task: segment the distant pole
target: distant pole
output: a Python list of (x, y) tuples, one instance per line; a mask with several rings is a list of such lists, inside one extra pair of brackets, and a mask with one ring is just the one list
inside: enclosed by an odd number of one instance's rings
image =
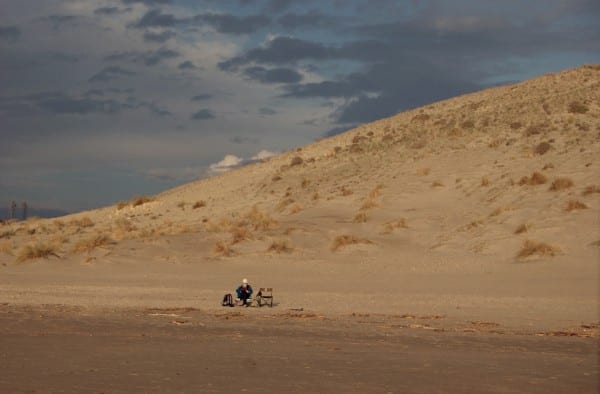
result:
[(15, 217), (15, 212), (17, 205), (15, 201), (13, 201), (15, 200), (11, 201), (9, 212), (9, 219), (14, 219)]
[(24, 220), (28, 219), (27, 218), (28, 205), (26, 201), (25, 200), (22, 204), (22, 219)]

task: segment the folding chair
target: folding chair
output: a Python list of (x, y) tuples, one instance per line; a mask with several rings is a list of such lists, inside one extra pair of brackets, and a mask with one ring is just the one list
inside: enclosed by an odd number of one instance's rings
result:
[(273, 307), (273, 288), (260, 288), (257, 294), (256, 299), (258, 303), (258, 306), (261, 307), (264, 305), (269, 305), (269, 307)]

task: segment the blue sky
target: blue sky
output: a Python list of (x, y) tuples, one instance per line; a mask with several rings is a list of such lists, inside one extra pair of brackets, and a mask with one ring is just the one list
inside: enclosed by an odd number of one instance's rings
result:
[(150, 194), (298, 146), (353, 126), (435, 101), (498, 84), (521, 80), (600, 60), (600, 2), (589, 0), (502, 1), (376, 0), (97, 0), (0, 0), (0, 202), (27, 201), (33, 206), (74, 211), (104, 206), (137, 194)]

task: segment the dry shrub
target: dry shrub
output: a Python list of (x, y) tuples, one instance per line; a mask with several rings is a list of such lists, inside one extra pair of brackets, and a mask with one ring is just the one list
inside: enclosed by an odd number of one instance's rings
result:
[(553, 169), (554, 167), (555, 166), (551, 163), (546, 163), (548, 164), (545, 164), (543, 168), (542, 169), (542, 170)]
[(367, 222), (367, 216), (365, 212), (360, 212), (356, 214), (353, 220), (354, 223), (363, 223)]
[(474, 121), (470, 120), (467, 120), (461, 123), (461, 127), (464, 129), (471, 129), (475, 127), (475, 125)]
[(553, 191), (557, 191), (566, 189), (570, 188), (575, 185), (574, 184), (572, 180), (568, 178), (558, 178), (553, 181), (549, 190)]
[(363, 150), (362, 146), (358, 143), (354, 143), (350, 145), (349, 152), (353, 154), (356, 154), (363, 153), (364, 150)]
[(88, 217), (84, 217), (80, 219), (73, 219), (68, 223), (72, 226), (78, 227), (85, 228), (93, 227), (94, 226), (94, 222)]
[(252, 234), (250, 230), (246, 227), (240, 226), (239, 227), (235, 227), (230, 229), (230, 232), (232, 236), (232, 239), (231, 244), (235, 244), (246, 240), (252, 239)]
[(11, 237), (16, 235), (16, 231), (13, 229), (10, 229), (6, 230), (2, 231), (4, 232), (0, 232), (0, 239), (1, 239), (5, 238), (10, 239)]
[(341, 195), (344, 196), (348, 196), (353, 194), (353, 191), (349, 189), (348, 189), (344, 186), (342, 186), (341, 191)]
[(380, 196), (381, 194), (381, 188), (382, 190), (385, 186), (383, 184), (379, 184), (369, 193), (368, 198), (370, 199), (374, 199)]
[(525, 136), (529, 136), (536, 135), (543, 133), (547, 129), (548, 125), (544, 123), (539, 123), (537, 124), (533, 124), (529, 126), (525, 129)]
[(277, 208), (278, 211), (281, 212), (286, 209), (286, 207), (290, 205), (296, 201), (292, 198), (286, 198), (279, 202), (279, 203), (276, 208)]
[(315, 192), (312, 197), (312, 200), (315, 201), (319, 199), (320, 197), (319, 193), (317, 192)]
[(310, 185), (311, 181), (309, 179), (305, 178), (304, 178), (301, 183), (301, 188), (306, 188)]
[(304, 208), (301, 204), (297, 203), (290, 208), (289, 213), (290, 214), (296, 214), (304, 210)]
[(266, 252), (285, 253), (290, 253), (294, 250), (293, 249), (287, 240), (274, 240), (268, 248)]
[(535, 172), (530, 176), (532, 177), (528, 177), (526, 176), (522, 177), (518, 184), (522, 186), (525, 185), (530, 185), (532, 186), (536, 185), (545, 184), (547, 181), (547, 177), (541, 173), (537, 172)]
[(56, 252), (54, 245), (38, 242), (39, 243), (27, 245), (20, 250), (17, 257), (17, 261), (21, 262), (33, 259), (41, 258), (45, 258), (49, 256), (54, 256), (59, 257)]
[(99, 234), (90, 238), (81, 240), (77, 242), (73, 249), (73, 252), (78, 253), (85, 252), (89, 253), (96, 248), (108, 245), (114, 242), (105, 234)]
[(510, 128), (512, 129), (516, 129), (515, 130), (520, 128), (522, 127), (522, 123), (520, 122), (513, 122), (510, 124)]
[(515, 234), (519, 234), (526, 233), (528, 230), (529, 226), (526, 224), (520, 224), (515, 231)]
[(300, 156), (296, 156), (292, 158), (290, 164), (292, 166), (297, 166), (303, 164), (304, 160)]
[(517, 256), (520, 259), (524, 259), (528, 257), (534, 256), (538, 256), (542, 257), (547, 256), (554, 256), (560, 252), (559, 248), (545, 243), (529, 240), (525, 240), (523, 245)]
[(363, 203), (359, 209), (359, 211), (365, 211), (376, 207), (379, 205), (373, 200), (375, 199), (367, 198)]
[(494, 217), (500, 215), (505, 209), (501, 207), (497, 208), (488, 215), (491, 217)]
[(52, 223), (57, 230), (61, 230), (65, 227), (65, 223), (61, 220), (57, 220), (59, 219), (55, 220)]
[(381, 233), (382, 234), (388, 234), (392, 233), (395, 229), (402, 228), (407, 228), (406, 221), (404, 218), (400, 218), (392, 221), (387, 222), (383, 224), (383, 229)]
[(274, 182), (279, 181), (283, 178), (279, 175), (275, 175), (272, 177), (272, 181)]
[(278, 224), (268, 213), (260, 211), (255, 205), (247, 214), (243, 217), (242, 224), (247, 223), (255, 230), (260, 231), (276, 228)]
[(565, 211), (570, 212), (576, 210), (588, 209), (588, 206), (581, 202), (576, 200), (569, 200), (565, 209)]
[(534, 153), (540, 155), (542, 155), (548, 152), (551, 148), (551, 144), (547, 142), (543, 142), (539, 144), (534, 148)]
[(206, 206), (206, 202), (203, 200), (199, 200), (193, 204), (192, 209), (196, 209), (201, 208)]
[(137, 196), (133, 198), (131, 202), (132, 207), (136, 207), (144, 204), (150, 202), (155, 201), (155, 199), (154, 197), (146, 196)]
[(486, 187), (489, 186), (490, 182), (488, 178), (484, 176), (484, 177), (481, 178), (481, 185), (482, 187)]
[(343, 247), (354, 244), (373, 244), (373, 242), (367, 239), (357, 237), (353, 235), (343, 234), (345, 235), (340, 235), (335, 238), (330, 247), (330, 249), (333, 253)]
[(177, 203), (177, 207), (183, 210), (185, 210), (186, 201), (185, 203), (185, 201), (181, 201)]
[(415, 149), (421, 149), (427, 146), (428, 141), (427, 140), (425, 137), (423, 137), (414, 141), (410, 146), (410, 148)]
[(568, 104), (568, 112), (571, 113), (582, 114), (587, 113), (589, 109), (588, 106), (582, 103), (575, 101), (572, 102)]
[(586, 187), (582, 193), (584, 196), (595, 193), (600, 193), (600, 187), (599, 187), (595, 185), (591, 185), (591, 186)]
[(422, 113), (415, 116), (411, 119), (411, 122), (424, 121), (426, 121), (430, 119), (430, 115), (429, 115), (425, 113)]
[(444, 187), (444, 184), (438, 181), (434, 181), (431, 186), (434, 187)]
[(215, 245), (213, 249), (213, 255), (217, 256), (226, 257), (233, 256), (234, 252), (230, 245), (223, 241), (218, 241)]
[(428, 176), (431, 171), (431, 169), (429, 168), (421, 168), (417, 170), (417, 175), (422, 176)]

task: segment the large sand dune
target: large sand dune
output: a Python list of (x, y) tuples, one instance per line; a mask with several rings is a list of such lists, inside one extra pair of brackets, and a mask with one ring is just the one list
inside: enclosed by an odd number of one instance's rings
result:
[(448, 318), (492, 321), (505, 326), (568, 329), (598, 324), (600, 221), (600, 66), (587, 66), (451, 99), (399, 114), (222, 175), (187, 184), (155, 196), (57, 219), (7, 223), (0, 226), (0, 302), (15, 304), (64, 304), (88, 307), (191, 306), (208, 310), (219, 308), (221, 294), (232, 291), (242, 277), (248, 277), (255, 287), (274, 286), (278, 304), (273, 313), (297, 307), (331, 314), (368, 313), (436, 315)]

